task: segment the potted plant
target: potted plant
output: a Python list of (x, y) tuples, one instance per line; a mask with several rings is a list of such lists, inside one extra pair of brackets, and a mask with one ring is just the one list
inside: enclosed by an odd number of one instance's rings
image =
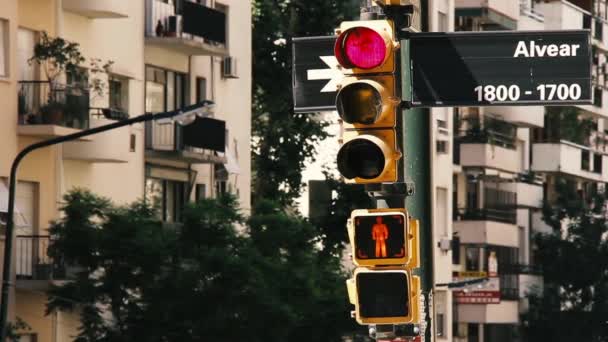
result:
[(41, 41), (34, 46), (34, 55), (29, 59), (29, 63), (36, 63), (41, 67), (48, 81), (49, 87), (49, 92), (47, 102), (40, 109), (40, 113), (42, 117), (42, 123), (51, 124), (60, 124), (63, 120), (65, 105), (60, 93), (64, 90), (58, 82), (58, 78), (63, 74), (67, 72), (78, 74), (82, 72), (79, 68), (80, 64), (85, 60), (80, 52), (78, 43), (71, 43), (62, 38), (58, 37), (50, 38), (46, 32), (42, 32)]

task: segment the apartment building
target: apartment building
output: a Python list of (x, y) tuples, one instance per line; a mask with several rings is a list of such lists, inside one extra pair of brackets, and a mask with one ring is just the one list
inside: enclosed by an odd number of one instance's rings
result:
[(604, 166), (606, 159), (604, 122), (608, 111), (606, 104), (606, 47), (608, 28), (605, 0), (555, 1), (510, 0), (506, 1), (455, 0), (455, 31), (590, 29), (593, 39), (593, 75), (594, 103), (590, 105), (566, 107), (511, 107), (455, 108), (452, 117), (453, 136), (452, 228), (455, 248), (452, 252), (454, 276), (487, 272), (493, 259), (498, 261), (499, 300), (484, 300), (474, 297), (475, 289), (471, 288), (469, 293), (455, 292), (453, 298), (453, 341), (481, 342), (486, 341), (520, 341), (520, 314), (527, 310), (526, 293), (543, 285), (534, 261), (534, 245), (531, 241), (531, 235), (549, 229), (543, 222), (540, 210), (543, 200), (551, 201), (554, 197), (556, 179), (563, 179), (579, 193), (582, 199), (603, 188), (608, 176)]
[[(35, 142), (99, 126), (148, 112), (162, 112), (207, 100), (215, 102), (213, 113), (184, 125), (174, 122), (139, 124), (33, 152), (21, 164), (18, 175), (16, 230), (14, 253), (15, 286), (10, 291), (9, 321), (19, 317), (32, 328), (21, 337), (22, 341), (71, 341), (79, 326), (78, 313), (56, 312), (45, 316), (46, 290), (50, 284), (69, 280), (71, 268), (49, 258), (46, 253), (50, 238), (47, 229), (51, 220), (59, 218), (62, 194), (74, 188), (85, 187), (118, 203), (128, 203), (145, 197), (159, 205), (161, 218), (169, 223), (179, 222), (180, 209), (186, 202), (227, 192), (237, 195), (245, 213), (250, 207), (251, 32), (251, 6), (249, 1), (235, 0), (200, 1), (178, 0), (8, 0), (0, 2), (0, 93), (0, 106), (5, 112), (0, 118), (0, 219), (5, 219), (8, 194), (6, 183), (11, 163), (18, 151)], [(79, 50), (86, 59), (76, 73), (62, 73), (51, 84), (43, 66), (30, 62), (36, 44), (44, 36), (43, 32), (79, 44)], [(110, 68), (99, 70), (106, 61), (112, 61)]]

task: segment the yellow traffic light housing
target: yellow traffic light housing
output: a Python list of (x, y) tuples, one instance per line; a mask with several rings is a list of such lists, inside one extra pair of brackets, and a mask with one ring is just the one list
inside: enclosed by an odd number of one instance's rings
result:
[(398, 94), (395, 74), (398, 45), (395, 38), (394, 23), (390, 20), (370, 20), (364, 21), (343, 22), (337, 31), (339, 35), (334, 48), (335, 55), (345, 74), (350, 75), (340, 82), (336, 99), (337, 110), (342, 120), (343, 133), (341, 141), (342, 145), (338, 154), (338, 168), (347, 183), (381, 183), (398, 181), (398, 160), (402, 157), (398, 147), (395, 127), (397, 123), (396, 114), (401, 101)]
[(347, 287), (351, 303), (355, 305), (355, 318), (359, 324), (396, 324), (419, 323), (420, 319), (420, 311), (419, 306), (421, 289), (419, 277), (411, 275), (410, 271), (402, 269), (394, 269), (372, 270), (357, 268), (352, 279), (347, 280)]

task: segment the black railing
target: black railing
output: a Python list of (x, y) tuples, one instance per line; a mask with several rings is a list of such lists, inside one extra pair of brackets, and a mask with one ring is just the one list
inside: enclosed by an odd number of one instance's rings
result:
[(146, 0), (147, 14), (147, 35), (153, 37), (176, 37), (188, 39), (198, 38), (203, 40), (226, 46), (226, 14), (213, 8), (201, 5), (192, 1), (176, 0), (173, 4), (169, 4), (161, 0)]
[(512, 224), (516, 224), (516, 210), (511, 208), (500, 209), (484, 208), (460, 208), (456, 218), (462, 220), (485, 221), (493, 221)]
[(500, 292), (501, 296), (501, 300), (519, 300), (519, 288), (515, 288), (503, 287), (501, 283)]
[(536, 265), (522, 264), (517, 263), (513, 264), (499, 264), (499, 273), (504, 274), (520, 274), (539, 275), (543, 272), (540, 267)]
[(89, 91), (81, 87), (59, 84), (52, 84), (47, 81), (20, 81), (18, 93), (18, 112), (19, 124), (24, 125), (38, 125), (42, 124), (51, 125), (55, 125), (78, 129), (87, 129), (89, 126)]
[(460, 143), (486, 144), (490, 144), (492, 145), (510, 149), (516, 149), (516, 141), (515, 137), (495, 131), (487, 129), (477, 129), (473, 128), (466, 131), (464, 135), (457, 138)]
[(16, 275), (17, 279), (37, 280), (66, 279), (66, 269), (62, 261), (51, 259), (47, 254), (49, 245), (51, 241), (50, 236), (44, 235), (18, 235), (16, 238)]

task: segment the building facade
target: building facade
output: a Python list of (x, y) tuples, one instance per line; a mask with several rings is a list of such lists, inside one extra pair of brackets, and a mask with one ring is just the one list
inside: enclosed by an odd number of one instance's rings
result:
[(492, 260), (497, 261), (500, 290), (500, 303), (484, 303), (480, 300), (471, 300), (470, 294), (453, 292), (453, 341), (480, 342), (520, 341), (521, 314), (527, 310), (526, 294), (542, 287), (542, 279), (535, 263), (535, 248), (532, 238), (533, 234), (550, 229), (543, 223), (540, 209), (545, 201), (551, 202), (554, 197), (556, 182), (565, 180), (567, 184), (577, 190), (582, 200), (604, 187), (607, 173), (603, 166), (606, 161), (604, 124), (608, 111), (606, 104), (606, 48), (608, 28), (607, 6), (605, 0), (557, 1), (508, 0), (504, 1), (455, 0), (455, 31), (590, 29), (592, 35), (593, 53), (593, 81), (594, 101), (592, 105), (565, 107), (511, 107), (455, 108), (451, 116), (453, 171), (452, 190), (453, 268), (454, 278), (491, 271)]
[[(244, 212), (250, 211), (251, 29), (251, 5), (249, 1), (233, 0), (143, 0), (133, 1), (111, 0), (8, 0), (0, 3), (0, 90), (5, 96), (0, 97), (0, 105), (5, 111), (0, 120), (0, 219), (6, 219), (7, 178), (12, 160), (21, 149), (35, 142), (99, 126), (148, 112), (164, 112), (206, 100), (215, 102), (213, 113), (184, 126), (175, 122), (138, 124), (37, 151), (24, 158), (18, 173), (16, 236), (14, 251), (15, 286), (10, 292), (9, 320), (20, 318), (32, 328), (21, 337), (23, 341), (71, 341), (79, 325), (77, 313), (55, 312), (45, 316), (46, 290), (50, 283), (69, 279), (70, 269), (47, 257), (49, 221), (59, 218), (62, 195), (73, 188), (86, 188), (119, 204), (127, 203), (143, 198), (149, 199), (159, 206), (161, 218), (169, 223), (179, 222), (180, 208), (188, 202), (229, 192), (237, 196)], [(50, 83), (46, 66), (31, 61), (37, 44), (44, 36), (45, 31), (49, 37), (59, 37), (79, 45), (79, 50), (85, 59), (78, 72), (61, 73)], [(107, 69), (102, 66), (109, 61), (111, 65)]]

